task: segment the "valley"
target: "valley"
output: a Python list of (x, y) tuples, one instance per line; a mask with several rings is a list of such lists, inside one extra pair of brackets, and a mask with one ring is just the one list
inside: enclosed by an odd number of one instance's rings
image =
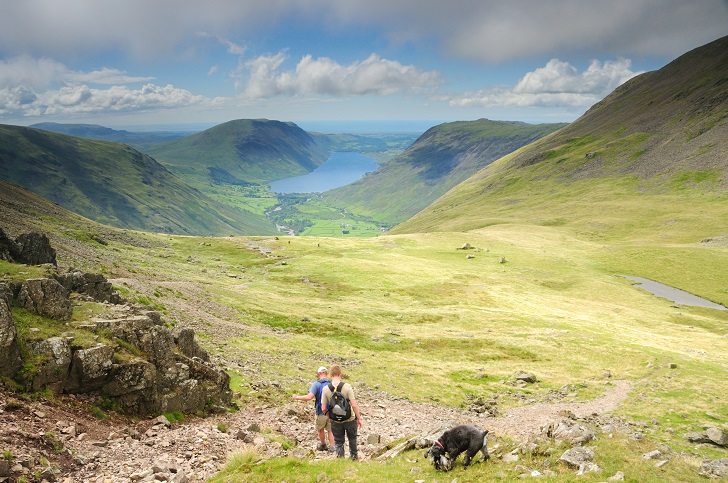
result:
[[(213, 401), (192, 414), (128, 415), (104, 391), (74, 394), (22, 390), (22, 379), (4, 378), (0, 415), (5, 466), (22, 454), (64, 481), (190, 481), (511, 481), (540, 476), (553, 481), (704, 481), (708, 477), (724, 478), (728, 467), (728, 310), (677, 303), (637, 289), (625, 275), (653, 280), (728, 307), (728, 45), (727, 36), (681, 56), (662, 69), (633, 77), (569, 125), (540, 125), (484, 120), (448, 123), (433, 127), (412, 143), (405, 137), (320, 136), (283, 121), (234, 120), (203, 132), (153, 145), (146, 155), (125, 145), (8, 126), (1, 128), (0, 228), (13, 239), (33, 230), (47, 234), (59, 263), (31, 266), (0, 260), (0, 276), (8, 294), (25, 281), (74, 270), (103, 275), (129, 304), (156, 311), (165, 329), (192, 329), (213, 366), (229, 375), (233, 401), (222, 413)], [(363, 408), (359, 464), (317, 451), (311, 408), (290, 398), (307, 390), (318, 366), (341, 365)], [(378, 152), (379, 169), (352, 184), (316, 195), (273, 195), (264, 185), (271, 180), (310, 172), (344, 144), (363, 153)], [(422, 453), (445, 428), (466, 421), (490, 430), (490, 461), (444, 473), (436, 471)], [(73, 339), (65, 322), (31, 315), (0, 297), (16, 319), (20, 352), (44, 329)], [(88, 327), (100, 314), (113, 319), (116, 305), (74, 301), (72, 324)], [(103, 208), (116, 199), (133, 200), (158, 225), (137, 225)], [(70, 185), (91, 211), (70, 210), (47, 190)], [(29, 379), (48, 358), (24, 358), (22, 374)], [(68, 432), (56, 419), (89, 429), (92, 439)], [(121, 344), (127, 363), (150, 355)], [(589, 457), (576, 465), (565, 456), (574, 450)], [(114, 183), (108, 172), (118, 167), (126, 183)], [(94, 168), (102, 189), (83, 175)], [(275, 224), (295, 229), (296, 237), (275, 230)], [(15, 430), (30, 421), (34, 431)], [(177, 226), (176, 208), (186, 208)]]

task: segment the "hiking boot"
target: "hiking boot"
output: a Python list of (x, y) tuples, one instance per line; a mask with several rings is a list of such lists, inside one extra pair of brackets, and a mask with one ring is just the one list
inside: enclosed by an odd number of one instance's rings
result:
[(326, 443), (321, 443), (317, 446), (317, 450), (320, 451), (327, 451), (328, 447), (327, 447)]
[(336, 451), (336, 447), (333, 445), (328, 448), (329, 453), (330, 452), (335, 453)]
[(358, 455), (351, 455), (350, 458), (353, 461), (357, 461), (359, 460)]

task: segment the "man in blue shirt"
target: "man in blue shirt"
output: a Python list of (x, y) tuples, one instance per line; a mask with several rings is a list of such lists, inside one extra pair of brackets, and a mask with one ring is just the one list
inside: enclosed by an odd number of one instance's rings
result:
[[(321, 393), (323, 388), (327, 386), (330, 381), (328, 378), (328, 372), (326, 367), (318, 367), (317, 375), (318, 379), (311, 386), (307, 395), (303, 396), (295, 395), (292, 396), (293, 400), (300, 400), (309, 401), (315, 398), (315, 426), (319, 437), (320, 443), (316, 448), (321, 451), (333, 451), (334, 447), (334, 438), (331, 429), (330, 419), (321, 412)], [(327, 446), (327, 436), (329, 442)]]

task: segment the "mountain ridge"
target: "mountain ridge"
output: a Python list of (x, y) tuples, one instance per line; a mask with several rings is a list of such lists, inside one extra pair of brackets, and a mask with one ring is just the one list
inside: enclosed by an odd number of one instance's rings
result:
[[(494, 162), (446, 194), (414, 217), (394, 229), (397, 233), (434, 230), (468, 230), (519, 218), (533, 221), (534, 211), (528, 200), (539, 192), (563, 203), (577, 203), (576, 191), (588, 199), (601, 189), (605, 206), (616, 201), (607, 199), (609, 191), (644, 202), (654, 203), (655, 212), (664, 212), (660, 199), (647, 194), (698, 196), (698, 191), (723, 196), (728, 185), (728, 43), (727, 36), (681, 56), (659, 70), (642, 74), (625, 83), (565, 128)], [(559, 214), (564, 220), (575, 220), (573, 211)], [(481, 213), (480, 222), (474, 213)]]
[(24, 187), (89, 219), (119, 227), (182, 234), (211, 234), (230, 233), (241, 234), (251, 231), (273, 233), (274, 229), (264, 217), (243, 212), (237, 212), (218, 203), (187, 185), (152, 158), (124, 144), (80, 138), (27, 127), (0, 125), (0, 178)]
[(357, 182), (328, 192), (326, 196), (332, 204), (344, 205), (348, 210), (367, 215), (379, 221), (396, 223), (401, 222), (418, 212), (451, 188), (491, 162), (510, 152), (565, 126), (564, 123), (534, 125), (518, 122), (482, 119), (475, 121), (462, 121), (447, 123), (432, 127), (418, 138), (404, 153), (385, 163), (377, 170)]
[(293, 176), (306, 174), (322, 164), (328, 158), (329, 152), (308, 133), (293, 123), (262, 119), (239, 119), (223, 123), (201, 132), (179, 139), (166, 142), (151, 147), (145, 151), (191, 185), (202, 189), (211, 183), (230, 184), (258, 184)]

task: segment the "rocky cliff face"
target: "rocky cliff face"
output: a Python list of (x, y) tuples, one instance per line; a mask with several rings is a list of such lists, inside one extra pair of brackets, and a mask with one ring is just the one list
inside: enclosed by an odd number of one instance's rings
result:
[[(66, 274), (53, 273), (51, 277), (26, 280), (22, 282), (0, 282), (0, 375), (14, 379), (26, 390), (49, 389), (57, 393), (97, 393), (102, 397), (114, 400), (125, 411), (137, 414), (151, 414), (171, 411), (194, 412), (221, 409), (230, 404), (232, 393), (229, 388), (229, 375), (211, 365), (209, 354), (198, 345), (191, 329), (172, 329), (165, 327), (160, 313), (152, 311), (147, 307), (123, 304), (120, 296), (102, 275), (79, 272), (73, 269)], [(102, 303), (111, 310), (104, 311), (105, 315), (82, 321), (72, 321), (73, 307), (70, 299), (71, 295)], [(16, 327), (11, 307), (17, 307), (50, 320), (44, 330), (34, 327), (24, 327), (24, 334)], [(30, 253), (24, 260), (34, 259)], [(11, 253), (18, 254), (16, 245)], [(39, 335), (50, 332), (50, 336)]]

